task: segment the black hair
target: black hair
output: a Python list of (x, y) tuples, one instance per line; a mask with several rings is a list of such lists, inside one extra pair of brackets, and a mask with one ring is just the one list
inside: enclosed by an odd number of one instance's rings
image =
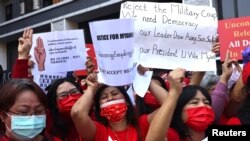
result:
[[(128, 108), (126, 116), (127, 122), (132, 125), (132, 126), (136, 128), (138, 135), (138, 141), (141, 141), (141, 133), (138, 124), (138, 116), (132, 103), (128, 95), (124, 86), (113, 86), (116, 88), (122, 93), (124, 97), (127, 104), (127, 108)], [(102, 85), (97, 91), (95, 97), (95, 112), (96, 120), (101, 123), (105, 125), (106, 126), (108, 126), (108, 120), (100, 115), (100, 110), (101, 112), (100, 106), (99, 99), (100, 101), (101, 93), (107, 88), (111, 86), (106, 85)]]
[(205, 89), (200, 86), (194, 85), (189, 85), (185, 87), (184, 87), (182, 92), (177, 102), (177, 103), (172, 119), (170, 127), (175, 129), (178, 133), (181, 139), (182, 140), (186, 138), (188, 136), (190, 136), (188, 132), (188, 128), (187, 127), (184, 123), (182, 119), (182, 114), (184, 106), (193, 98), (194, 98), (198, 90), (199, 91), (206, 97), (206, 98), (210, 103), (211, 106), (211, 98), (209, 94)]
[(248, 83), (244, 86), (243, 91), (244, 89), (243, 93), (246, 94), (246, 97), (243, 104), (240, 108), (237, 114), (237, 116), (240, 120), (242, 124), (250, 124), (250, 113), (249, 115), (250, 111), (250, 77), (248, 77), (247, 82)]
[(72, 78), (61, 78), (63, 79), (58, 79), (53, 82), (48, 88), (48, 92), (47, 95), (49, 103), (48, 103), (52, 118), (53, 122), (53, 126), (51, 132), (52, 135), (58, 135), (63, 139), (65, 138), (68, 131), (67, 125), (67, 121), (61, 116), (58, 110), (57, 103), (57, 90), (58, 86), (65, 82), (68, 82), (72, 84), (77, 88), (79, 92), (83, 93), (79, 84), (75, 82), (76, 81)]
[[(136, 106), (138, 110), (138, 114), (140, 115), (152, 113), (155, 109), (156, 111), (156, 109), (148, 105), (144, 102), (144, 98), (140, 97), (141, 96), (136, 95)], [(162, 87), (166, 90), (168, 91), (168, 87), (167, 89), (166, 84), (163, 78), (162, 78), (158, 75), (154, 75), (153, 74), (152, 79), (154, 79), (158, 81), (159, 81), (159, 82), (161, 86)]]

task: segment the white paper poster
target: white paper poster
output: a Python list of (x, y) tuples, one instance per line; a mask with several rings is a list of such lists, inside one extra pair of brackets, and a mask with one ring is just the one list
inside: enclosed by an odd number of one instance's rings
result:
[(35, 83), (36, 82), (40, 87), (41, 88), (44, 90), (54, 81), (58, 79), (64, 78), (68, 75), (67, 74), (65, 71), (64, 73), (60, 73), (48, 74), (39, 74), (33, 75), (33, 79)]
[(146, 67), (166, 69), (174, 69), (178, 67), (181, 67), (191, 71), (216, 71), (216, 59), (215, 54), (211, 52), (212, 44), (215, 40), (217, 31), (218, 22), (215, 8), (207, 6), (196, 6), (177, 3), (165, 3), (143, 2), (130, 2), (128, 1), (121, 4), (120, 18), (131, 18), (135, 19), (135, 48), (140, 51), (139, 58), (139, 63)]
[(133, 82), (133, 86), (135, 93), (141, 97), (144, 97), (146, 93), (148, 90), (151, 80), (153, 73), (153, 71), (146, 71), (144, 75), (141, 75), (137, 72), (135, 76), (135, 78)]
[(33, 34), (33, 44), (30, 52), (31, 58), (35, 63), (34, 67), (32, 70), (32, 74), (49, 74), (59, 72), (64, 72), (85, 69), (86, 55), (85, 43), (84, 39), (83, 30), (67, 30), (65, 31), (59, 31), (43, 33)]
[(134, 71), (136, 66), (135, 60), (133, 56), (134, 52), (134, 21), (130, 19), (116, 19), (114, 20), (109, 20), (92, 22), (89, 24), (90, 26), (91, 35), (92, 39), (97, 60), (98, 68), (99, 71), (98, 76), (98, 81), (105, 84), (113, 86), (117, 86), (124, 85), (132, 83), (134, 75)]

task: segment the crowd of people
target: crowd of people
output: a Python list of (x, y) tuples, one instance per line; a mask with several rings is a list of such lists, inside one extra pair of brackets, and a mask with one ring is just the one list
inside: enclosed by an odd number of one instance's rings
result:
[[(67, 77), (54, 81), (44, 91), (33, 81), (30, 69), (34, 65), (29, 59), (30, 50), (32, 46), (33, 29), (28, 28), (23, 31), (23, 36), (19, 38), (18, 51), (18, 56), (12, 70), (12, 79), (2, 86), (0, 92), (0, 140), (3, 141), (129, 141), (200, 141), (206, 139), (207, 135), (206, 132), (209, 126), (214, 124), (221, 125), (242, 125), (250, 123), (249, 109), (250, 99), (249, 95), (250, 77), (250, 64), (247, 56), (249, 56), (248, 49), (244, 50), (242, 54), (244, 64), (242, 69), (237, 60), (230, 58), (228, 52), (226, 58), (222, 65), (222, 74), (218, 75), (205, 72), (188, 72), (182, 68), (177, 68), (173, 70), (164, 70), (144, 67), (139, 64), (138, 71), (142, 76), (147, 71), (153, 69), (153, 75), (147, 92), (144, 98), (135, 95), (135, 101), (132, 102), (127, 92), (127, 86), (111, 86), (99, 83), (96, 71), (89, 70), (84, 82), (77, 80), (73, 77)], [(213, 51), (218, 54), (220, 45), (218, 42), (213, 45)], [(90, 57), (88, 58), (87, 66), (93, 67)]]

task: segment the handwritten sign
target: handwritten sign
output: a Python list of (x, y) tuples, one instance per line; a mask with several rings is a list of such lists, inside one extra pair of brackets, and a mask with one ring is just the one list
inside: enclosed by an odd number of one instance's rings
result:
[(220, 20), (219, 23), (219, 29), (218, 27), (220, 46), (221, 44), (220, 53), (220, 57), (221, 61), (224, 61), (226, 56), (226, 51), (229, 50), (230, 58), (235, 58), (233, 59), (241, 60), (242, 58), (242, 51), (246, 48), (244, 47), (250, 46), (250, 16), (246, 17), (245, 17), (230, 19)]
[(216, 70), (216, 59), (215, 54), (211, 52), (212, 44), (216, 38), (217, 28), (217, 16), (214, 8), (206, 6), (197, 6), (175, 3), (164, 3), (142, 2), (125, 2), (121, 4), (120, 18), (135, 18), (135, 47), (140, 51), (139, 58), (139, 63), (146, 67), (169, 69), (174, 69), (178, 67), (182, 67), (192, 71), (212, 71)]
[(98, 81), (112, 86), (117, 86), (124, 85), (132, 83), (134, 75), (133, 76), (136, 64), (133, 55), (134, 51), (133, 47), (134, 39), (133, 20), (129, 19), (118, 19), (114, 20), (110, 20), (93, 22), (89, 23), (90, 27), (91, 35), (92, 39), (97, 60), (98, 68), (99, 71), (98, 76)]
[(78, 70), (85, 69), (86, 56), (84, 36), (82, 30), (68, 30), (66, 31), (59, 31), (43, 33), (35, 34), (33, 36), (33, 45), (30, 52), (31, 58), (35, 63), (35, 65), (33, 69), (32, 70), (32, 74), (48, 74), (58, 72), (64, 72)]

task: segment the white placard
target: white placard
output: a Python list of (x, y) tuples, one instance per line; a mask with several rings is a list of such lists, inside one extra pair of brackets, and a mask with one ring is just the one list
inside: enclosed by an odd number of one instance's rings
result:
[(44, 90), (55, 80), (59, 79), (64, 78), (67, 76), (67, 73), (65, 72), (61, 73), (47, 74), (39, 74), (33, 75), (33, 79), (35, 83), (36, 82), (40, 87), (41, 88)]
[(114, 20), (109, 20), (92, 22), (89, 24), (90, 26), (91, 35), (92, 39), (97, 60), (98, 68), (99, 71), (98, 76), (98, 81), (105, 84), (112, 86), (116, 86), (125, 85), (132, 83), (134, 75), (135, 65), (136, 67), (136, 61), (133, 56), (134, 52), (134, 21), (130, 19), (116, 19)]
[(137, 71), (137, 73), (135, 73), (135, 78), (133, 82), (133, 86), (135, 93), (141, 97), (144, 97), (147, 91), (150, 84), (153, 73), (153, 71), (146, 71), (144, 75), (140, 75)]
[(135, 106), (136, 106), (135, 96), (132, 85), (127, 89), (127, 93), (134, 107)]
[(215, 54), (211, 52), (212, 44), (215, 40), (217, 31), (218, 22), (215, 8), (207, 6), (196, 6), (177, 3), (164, 3), (142, 2), (125, 2), (121, 4), (120, 18), (135, 18), (135, 46), (140, 52), (139, 59), (139, 63), (146, 67), (166, 69), (174, 69), (178, 67), (181, 67), (191, 71), (216, 71), (216, 59)]
[(33, 34), (33, 44), (30, 52), (31, 58), (35, 63), (35, 64), (32, 70), (32, 74), (48, 74), (60, 72), (64, 72), (85, 69), (86, 55), (85, 43), (84, 39), (83, 30), (67, 30), (65, 31), (59, 31), (43, 33)]

